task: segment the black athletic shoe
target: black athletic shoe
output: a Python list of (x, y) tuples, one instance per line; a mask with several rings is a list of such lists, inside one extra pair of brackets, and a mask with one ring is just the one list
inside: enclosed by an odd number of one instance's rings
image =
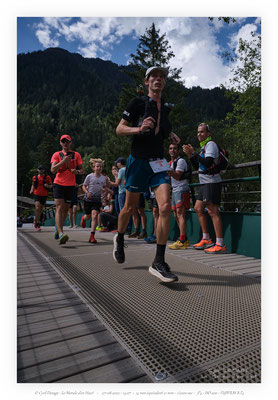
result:
[(149, 268), (149, 272), (153, 275), (157, 277), (164, 282), (168, 283), (176, 281), (178, 281), (178, 277), (175, 274), (171, 273), (170, 268), (168, 264), (164, 262), (154, 262)]
[(114, 260), (119, 263), (124, 263), (125, 259), (124, 246), (124, 242), (120, 243), (119, 244), (117, 240), (118, 236), (118, 232), (114, 237), (113, 240), (114, 244), (113, 255)]

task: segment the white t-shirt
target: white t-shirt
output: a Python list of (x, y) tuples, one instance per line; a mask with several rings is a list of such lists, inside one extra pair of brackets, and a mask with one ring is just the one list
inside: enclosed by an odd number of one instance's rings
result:
[[(189, 187), (187, 179), (179, 180), (174, 179), (176, 178), (171, 177), (171, 181), (172, 191), (175, 192), (185, 192), (189, 191)], [(175, 171), (178, 171), (183, 172), (188, 170), (188, 165), (185, 159), (181, 158), (179, 158), (177, 162), (177, 165)], [(174, 169), (174, 165), (173, 165), (176, 160), (173, 160), (170, 165), (170, 167), (173, 171)]]
[(91, 198), (87, 198), (87, 195), (83, 198), (87, 201), (100, 201), (101, 199), (101, 195), (102, 189), (106, 184), (106, 177), (103, 175), (97, 177), (93, 174), (95, 173), (90, 173), (92, 174), (87, 175), (84, 181), (83, 185), (85, 185), (87, 189), (87, 190), (92, 196)]
[[(216, 143), (212, 141), (209, 141), (206, 145), (202, 147), (201, 152), (201, 154), (203, 150), (205, 151), (204, 156), (206, 157), (210, 157), (214, 158), (214, 162), (217, 163), (219, 155), (219, 151), (218, 147)], [(205, 169), (200, 162), (199, 166), (199, 180), (200, 184), (213, 183), (217, 183), (222, 181), (222, 179), (219, 173), (214, 175), (204, 174), (200, 173), (200, 171), (206, 170)]]

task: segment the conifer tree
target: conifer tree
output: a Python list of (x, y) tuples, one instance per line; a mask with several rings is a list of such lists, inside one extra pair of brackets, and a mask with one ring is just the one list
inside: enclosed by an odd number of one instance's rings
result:
[[(146, 29), (145, 34), (141, 35), (139, 39), (139, 43), (135, 54), (131, 54), (131, 61), (132, 71), (126, 73), (133, 79), (133, 84), (129, 85), (125, 85), (119, 99), (119, 104), (115, 109), (114, 113), (109, 118), (109, 138), (104, 145), (100, 155), (107, 160), (107, 166), (112, 166), (113, 162), (120, 156), (127, 157), (130, 150), (130, 138), (126, 137), (117, 137), (115, 133), (115, 129), (121, 118), (121, 115), (125, 107), (132, 98), (136, 97), (138, 86), (143, 84), (146, 69), (152, 66), (157, 65), (165, 67), (169, 69), (169, 74), (165, 88), (163, 93), (169, 102), (182, 105), (176, 108), (180, 111), (183, 106), (183, 100), (187, 93), (180, 80), (181, 69), (170, 69), (169, 64), (170, 60), (174, 57), (173, 53), (166, 38), (166, 34), (160, 35), (160, 31), (156, 29), (154, 22), (149, 29)], [(183, 116), (187, 122), (188, 116), (186, 112), (178, 117), (180, 127), (184, 123)], [(173, 118), (175, 120), (175, 112), (173, 109)]]

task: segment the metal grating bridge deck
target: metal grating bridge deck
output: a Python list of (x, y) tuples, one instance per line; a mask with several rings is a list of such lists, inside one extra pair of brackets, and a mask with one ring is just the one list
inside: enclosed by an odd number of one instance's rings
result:
[[(53, 239), (53, 230), (45, 228), (39, 233), (29, 230), (22, 231), (22, 235), (32, 242), (53, 266), (76, 290), (78, 294), (96, 313), (117, 340), (136, 361), (153, 382), (231, 383), (260, 382), (260, 330), (260, 288), (258, 260), (239, 256), (238, 265), (232, 261), (235, 255), (204, 255), (193, 249), (182, 251), (166, 251), (166, 259), (172, 269), (179, 277), (179, 281), (171, 284), (164, 284), (147, 272), (154, 256), (155, 246), (136, 239), (127, 239), (126, 262), (120, 265), (115, 263), (112, 257), (112, 233), (97, 233), (98, 245), (88, 244), (89, 229), (68, 230), (70, 241), (62, 247)], [(250, 273), (249, 265), (256, 269)]]

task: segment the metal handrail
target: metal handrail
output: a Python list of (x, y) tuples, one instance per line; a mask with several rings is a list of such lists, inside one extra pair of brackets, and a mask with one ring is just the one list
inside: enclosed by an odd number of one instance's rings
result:
[[(226, 171), (221, 171), (221, 175), (231, 170), (239, 170), (243, 168), (257, 167), (259, 170), (259, 175), (253, 176), (234, 178), (222, 179), (222, 183), (225, 189), (222, 195), (221, 208), (223, 208), (227, 211), (233, 211), (231, 210), (226, 210), (226, 205), (230, 204), (235, 206), (236, 211), (239, 211), (239, 208), (247, 208), (249, 212), (251, 209), (255, 209), (256, 213), (260, 209), (261, 203), (261, 199), (247, 199), (246, 196), (255, 196), (259, 197), (261, 190), (239, 191), (241, 190), (235, 191), (233, 188), (231, 192), (226, 189), (232, 185), (234, 189), (234, 184), (239, 184), (238, 188), (240, 189), (242, 184), (252, 183), (256, 183), (261, 182), (260, 167), (261, 169), (261, 160), (246, 163), (231, 165), (228, 166)], [(195, 195), (194, 188), (199, 187), (200, 183), (199, 182), (189, 183), (191, 194), (191, 198), (194, 206), (196, 200)], [(228, 195), (232, 195), (236, 197), (234, 201), (224, 198)], [(198, 171), (193, 171), (192, 175), (198, 175)], [(245, 197), (240, 199), (241, 196)]]
[[(226, 170), (224, 171), (219, 172), (222, 174), (223, 174), (227, 171), (232, 170), (244, 168), (255, 167), (260, 167), (261, 165), (261, 160), (257, 160), (259, 161), (253, 161), (245, 163), (235, 164), (230, 164), (228, 165)], [(193, 170), (192, 175), (198, 175), (198, 171), (194, 171)]]
[[(236, 178), (228, 179), (224, 180), (223, 178), (222, 183), (237, 183), (246, 182), (261, 181), (261, 177), (259, 176), (253, 176), (255, 177), (250, 177)], [(202, 184), (198, 183), (190, 183), (189, 185), (190, 187), (199, 186)]]

